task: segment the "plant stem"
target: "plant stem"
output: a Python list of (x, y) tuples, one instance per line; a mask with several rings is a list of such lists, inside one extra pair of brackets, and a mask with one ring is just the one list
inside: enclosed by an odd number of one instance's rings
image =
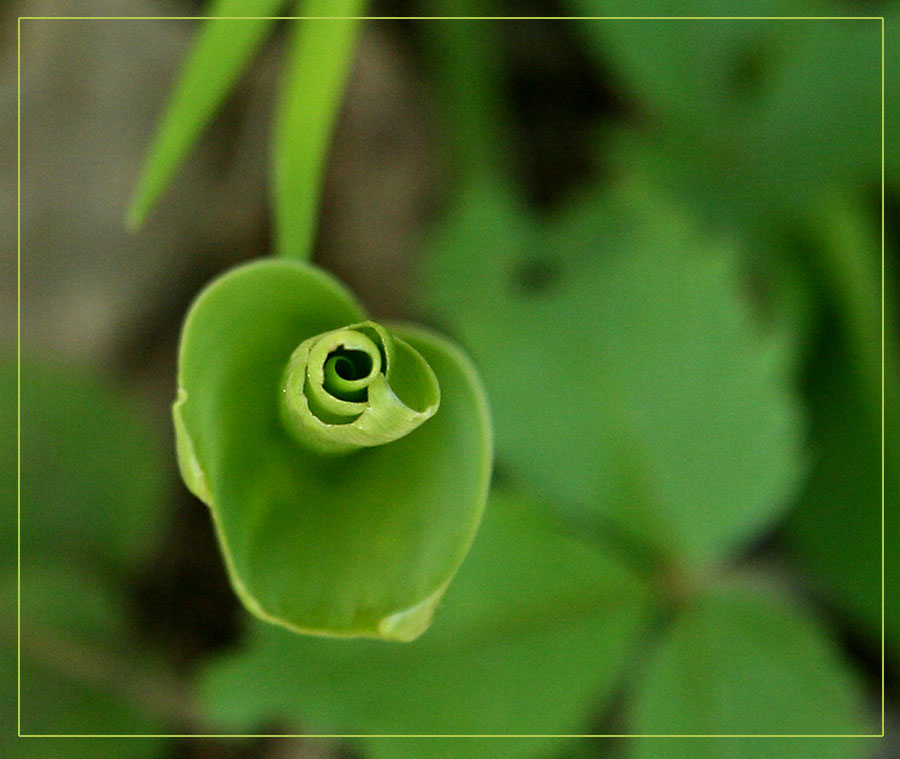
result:
[[(843, 199), (831, 203), (821, 215), (825, 225), (817, 247), (827, 287), (836, 306), (847, 347), (868, 414), (874, 422), (880, 423), (881, 405), (881, 321), (880, 287), (875, 254), (880, 245), (868, 228), (864, 211)], [(892, 316), (889, 312), (885, 317), (884, 351), (886, 376), (895, 377), (898, 371), (896, 342)], [(889, 405), (888, 412), (895, 412)]]
[[(113, 652), (63, 637), (49, 630), (29, 628), (22, 635), (23, 655), (72, 679), (98, 687), (112, 694), (119, 694), (140, 709), (145, 710), (173, 725), (188, 725), (203, 733), (203, 719), (186, 683), (167, 670), (137, 665)], [(3, 629), (3, 638), (14, 632)]]
[[(501, 90), (502, 56), (498, 47), (497, 34), (500, 22), (455, 20), (428, 22), (425, 26), (429, 39), (443, 115), (446, 124), (445, 139), (450, 143), (453, 161), (463, 184), (481, 176), (500, 176), (506, 173), (505, 161), (499, 147), (505, 129)], [(472, 0), (456, 0), (448, 12), (456, 16), (475, 16), (487, 14), (491, 8)]]
[(302, 7), (307, 18), (294, 22), (274, 125), (272, 167), (275, 255), (303, 261), (311, 258), (326, 158), (334, 126), (352, 61), (361, 22), (357, 17), (364, 12), (365, 0), (308, 0)]

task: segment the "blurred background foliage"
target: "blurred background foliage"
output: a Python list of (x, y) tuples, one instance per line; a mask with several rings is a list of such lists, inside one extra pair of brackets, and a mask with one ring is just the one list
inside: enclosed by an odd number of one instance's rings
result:
[[(21, 34), (21, 386), (22, 732), (55, 734), (326, 733), (878, 733), (881, 728), (881, 24), (870, 20), (710, 21), (367, 21), (361, 28), (343, 104), (325, 52), (285, 21), (199, 32), (196, 21), (22, 21)], [(247, 618), (229, 589), (206, 511), (176, 480), (169, 417), (178, 329), (193, 293), (223, 268), (285, 244), (270, 219), (322, 202), (318, 228), (287, 232), (315, 241), (315, 260), (344, 279), (377, 316), (416, 318), (454, 336), (475, 357), (487, 386), (497, 430), (496, 487), (475, 545), (429, 632), (410, 645), (302, 638)], [(886, 453), (886, 739), (348, 739), (16, 739), (16, 532), (12, 517), (0, 529), (3, 756), (226, 757), (884, 757), (896, 755), (898, 662), (897, 517), (896, 275), (900, 170), (897, 143), (897, 4), (885, 2), (629, 3), (631, 15), (886, 15), (885, 289)], [(204, 12), (202, 3), (147, 0), (131, 3), (34, 1), (3, 6), (0, 106), (11, 124), (14, 104), (16, 15), (178, 15)], [(2, 496), (13, 505), (16, 489), (15, 260), (8, 257), (3, 279)], [(204, 39), (215, 65), (202, 68), (170, 129), (167, 156), (147, 177), (130, 211), (141, 232), (128, 235), (123, 220), (168, 96), (195, 39)], [(426, 11), (451, 15), (609, 15), (623, 12), (618, 2), (444, 3)], [(276, 157), (296, 155), (307, 190), (289, 198), (267, 178), (273, 131)], [(310, 98), (276, 106), (285, 61)], [(7, 129), (0, 192), (15, 205), (14, 151)], [(409, 2), (373, 2), (372, 16), (423, 13)], [(260, 1), (258, 13), (303, 10), (303, 5)], [(308, 51), (289, 59), (291, 40)]]

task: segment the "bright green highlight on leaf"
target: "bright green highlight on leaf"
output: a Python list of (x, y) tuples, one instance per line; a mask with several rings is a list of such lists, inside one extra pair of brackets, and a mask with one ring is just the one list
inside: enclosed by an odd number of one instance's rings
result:
[[(218, 278), (199, 295), (186, 318), (179, 355), (179, 390), (174, 412), (180, 466), (186, 484), (210, 506), (233, 586), (249, 610), (265, 619), (305, 633), (410, 640), (427, 628), (435, 608), (469, 548), (483, 510), (491, 468), (491, 434), (486, 401), (471, 364), (453, 344), (425, 330), (404, 325), (382, 326), (372, 323), (350, 293), (328, 274), (307, 263), (266, 259), (237, 268)], [(326, 366), (337, 395), (366, 388), (367, 401), (344, 400), (326, 389)], [(344, 408), (350, 404), (355, 420), (317, 418), (313, 412)], [(313, 428), (323, 436), (314, 444), (307, 438)]]
[[(130, 228), (137, 228), (144, 222), (152, 207), (166, 188), (191, 147), (226, 97), (273, 25), (274, 19), (254, 18), (237, 20), (217, 18), (204, 21), (196, 41), (192, 47), (150, 150), (141, 179), (128, 211), (127, 222)], [(251, 4), (243, 0), (215, 0), (207, 11), (208, 15), (230, 17), (275, 15), (285, 0), (259, 0)]]
[[(362, 22), (357, 19), (335, 18), (312, 18), (295, 21), (278, 102), (273, 135), (272, 167), (275, 249), (277, 255), (305, 261), (311, 257), (323, 170), (336, 118), (353, 57), (357, 36)], [(364, 0), (311, 0), (301, 6), (306, 16), (354, 17), (362, 15), (365, 5)]]
[(374, 322), (365, 322), (308, 339), (299, 346), (289, 361), (282, 391), (282, 419), (297, 441), (315, 451), (323, 453), (346, 453), (359, 448), (385, 444), (404, 436), (433, 416), (438, 409), (440, 394), (438, 382), (429, 365), (416, 350)]

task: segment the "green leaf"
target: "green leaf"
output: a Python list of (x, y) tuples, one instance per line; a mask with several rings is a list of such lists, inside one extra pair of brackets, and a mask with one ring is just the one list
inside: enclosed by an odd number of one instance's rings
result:
[(366, 314), (343, 286), (318, 268), (300, 262), (268, 260), (239, 267), (218, 278), (196, 299), (184, 326), (179, 359), (179, 395), (174, 411), (182, 473), (188, 486), (210, 506), (232, 583), (247, 607), (261, 618), (304, 632), (408, 640), (422, 632), (466, 553), (481, 518), (491, 469), (491, 434), (486, 404), (472, 365), (450, 342), (413, 326), (395, 325), (390, 332), (424, 360), (425, 368), (410, 354), (399, 363), (394, 390), (402, 399), (414, 392), (414, 374), (429, 366), (440, 386), (440, 407), (436, 414), (399, 440), (341, 455), (319, 453), (297, 442), (281, 420), (282, 377), (294, 350), (305, 340), (364, 321)]
[[(605, 136), (604, 157), (628, 172), (639, 163), (678, 197), (692, 201), (718, 229), (738, 225), (756, 232), (783, 228), (785, 221), (808, 212), (810, 198), (844, 185), (864, 192), (877, 183), (880, 167), (880, 21), (799, 19), (791, 21), (651, 21), (641, 22), (583, 21), (579, 26), (602, 68), (611, 67), (649, 112), (650, 129), (614, 128)], [(771, 2), (772, 15), (798, 14), (796, 3)], [(723, 15), (721, 3), (706, 3), (715, 14)], [(664, 6), (675, 13), (677, 3)]]
[[(443, 20), (438, 23), (419, 24), (426, 45), (425, 49), (435, 89), (441, 144), (446, 145), (452, 167), (460, 180), (506, 171), (502, 134), (513, 126), (507, 123), (504, 108), (504, 56), (498, 52), (496, 41), (497, 24), (478, 20)], [(483, 0), (444, 0), (434, 15), (459, 17), (497, 15), (497, 5)]]
[[(900, 129), (900, 114), (894, 104), (900, 101), (900, 79), (897, 74), (900, 70), (900, 51), (898, 51), (897, 39), (900, 17), (900, 8), (891, 5), (882, 8), (881, 12), (885, 16), (884, 41), (885, 68), (884, 75), (885, 92), (884, 97), (885, 104), (884, 113), (884, 135), (897, 134)], [(895, 189), (900, 182), (900, 149), (895, 140), (887, 138), (884, 143), (886, 179)]]
[[(255, 625), (245, 647), (210, 664), (201, 683), (201, 697), (214, 723), (230, 730), (245, 730), (278, 719), (310, 731), (392, 734), (475, 734), (568, 733), (586, 729), (590, 718), (607, 705), (634, 640), (644, 624), (648, 599), (647, 588), (625, 568), (587, 543), (559, 532), (527, 502), (494, 494), (471, 553), (437, 615), (432, 630), (415, 642), (401, 647), (366, 641), (334, 641), (298, 638), (273, 627)], [(485, 743), (467, 741), (389, 741), (363, 740), (367, 756), (388, 759), (442, 757), (450, 759), (485, 756)], [(544, 755), (558, 740), (520, 740), (493, 744), (488, 753), (511, 757)]]
[(436, 238), (427, 274), (428, 304), (474, 354), (481, 368), (494, 413), (498, 456), (511, 475), (535, 486), (557, 503), (575, 505), (614, 519), (645, 542), (677, 561), (703, 565), (721, 558), (745, 544), (781, 514), (800, 473), (800, 428), (798, 411), (786, 378), (787, 363), (780, 343), (763, 337), (741, 292), (735, 255), (708, 240), (646, 188), (633, 187), (591, 198), (557, 218), (537, 225), (500, 189), (485, 185), (471, 187)]
[[(131, 228), (137, 228), (144, 222), (152, 207), (168, 185), (189, 150), (224, 100), (273, 26), (274, 19), (258, 18), (236, 20), (217, 18), (204, 21), (185, 63), (151, 147), (137, 188), (128, 211), (127, 222)], [(275, 15), (285, 0), (258, 0), (250, 5), (244, 0), (213, 0), (206, 15), (232, 17), (261, 17)]]
[[(152, 734), (166, 731), (166, 723), (147, 713), (140, 674), (148, 655), (133, 645), (124, 613), (125, 600), (94, 576), (67, 565), (43, 562), (23, 565), (21, 585), (22, 632), (21, 637), (21, 731), (26, 734)], [(4, 756), (19, 758), (53, 756), (146, 758), (164, 755), (165, 741), (159, 739), (122, 742), (69, 740), (65, 745), (42, 739), (17, 739), (14, 732), (5, 729), (0, 744)], [(0, 590), (0, 639), (5, 650), (2, 659), (3, 713), (11, 718), (15, 713), (16, 691), (16, 573), (10, 570), (3, 575)], [(136, 662), (133, 672), (115, 662)]]
[[(311, 18), (295, 22), (274, 124), (272, 176), (275, 248), (277, 255), (305, 261), (311, 257), (324, 166), (334, 124), (352, 62), (356, 39), (361, 25), (361, 20)], [(308, 0), (304, 5), (305, 16), (362, 16), (365, 0)]]
[[(873, 732), (863, 717), (863, 695), (858, 681), (816, 623), (760, 583), (743, 578), (708, 588), (692, 601), (647, 661), (645, 670), (636, 683), (632, 731), (647, 734), (736, 734), (857, 735)], [(641, 740), (632, 745), (634, 757), (721, 757), (749, 759), (786, 755), (812, 759), (861, 757), (872, 749), (872, 743), (837, 739), (793, 740), (777, 743), (767, 739), (704, 741), (700, 746), (695, 740)]]
[[(741, 64), (759, 55), (761, 65), (767, 64), (770, 44), (789, 31), (784, 23), (738, 20), (655, 19), (639, 21), (584, 19), (574, 24), (602, 69), (610, 69), (629, 99), (637, 99), (642, 110), (649, 110), (654, 117), (682, 128), (706, 130), (728, 128), (748, 94), (740, 89)], [(649, 0), (629, 4), (627, 15), (686, 16), (684, 4), (674, 0)], [(570, 0), (570, 4), (579, 15), (623, 15), (619, 3), (593, 0)], [(691, 5), (691, 16), (725, 16), (742, 14), (730, 11), (723, 0), (702, 0)], [(763, 15), (784, 13), (796, 9), (796, 1), (776, 0), (754, 6), (754, 12)]]
[(866, 192), (877, 180), (880, 170), (881, 98), (881, 28), (879, 19), (861, 20), (821, 20), (798, 22), (785, 42), (782, 62), (772, 76), (771, 85), (762, 94), (745, 127), (744, 163), (748, 182), (759, 181), (772, 205), (808, 207), (810, 197), (803, 192), (829, 190), (838, 184)]
[[(29, 558), (63, 555), (73, 562), (120, 572), (140, 565), (158, 543), (164, 517), (165, 466), (162, 442), (139, 400), (109, 380), (87, 370), (54, 362), (38, 362), (25, 358), (22, 368), (21, 437), (22, 452), (21, 483), (22, 554)], [(0, 379), (14, 388), (17, 366), (11, 361), (0, 366)], [(15, 403), (3, 408), (2, 428), (12, 431), (16, 429)], [(15, 463), (15, 437), (10, 434), (8, 456)]]

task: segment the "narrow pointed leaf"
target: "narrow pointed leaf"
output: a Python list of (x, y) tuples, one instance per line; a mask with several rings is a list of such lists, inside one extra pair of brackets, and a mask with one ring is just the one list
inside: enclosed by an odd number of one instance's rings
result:
[[(285, 394), (309, 393), (313, 377), (284, 385), (285, 372), (297, 347), (311, 338), (328, 347), (330, 333), (341, 330), (341, 343), (354, 345), (347, 333), (377, 331), (348, 291), (325, 272), (301, 262), (266, 260), (233, 269), (212, 283), (196, 300), (184, 325), (179, 360), (179, 393), (174, 412), (181, 468), (186, 484), (210, 506), (233, 585), (247, 607), (262, 618), (301, 632), (407, 640), (421, 634), (467, 551), (482, 514), (491, 466), (491, 436), (486, 404), (471, 364), (451, 343), (429, 332), (400, 324), (387, 329), (395, 343), (383, 355), (383, 372), (375, 383), (384, 391), (346, 405), (367, 407), (348, 419), (332, 419), (315, 407), (299, 408), (326, 429), (329, 441), (349, 431), (354, 447), (329, 449), (301, 438), (322, 432), (306, 423), (285, 424)], [(440, 405), (430, 418), (414, 420), (400, 437), (376, 435), (367, 418), (395, 433), (395, 416), (407, 421), (408, 405), (421, 409), (437, 400), (428, 394), (435, 378), (440, 390)], [(392, 409), (387, 419), (381, 416), (383, 403)], [(322, 377), (319, 393), (330, 389)]]
[[(139, 227), (169, 183), (191, 147), (229, 93), (274, 24), (274, 19), (260, 18), (237, 19), (217, 18), (204, 21), (185, 63), (153, 142), (128, 212), (127, 224), (133, 228)], [(214, 0), (207, 15), (229, 17), (262, 17), (276, 14), (286, 0), (259, 0), (251, 4), (244, 0)]]
[[(295, 22), (275, 119), (273, 140), (272, 171), (275, 246), (277, 255), (302, 260), (311, 258), (323, 171), (334, 126), (352, 61), (361, 21), (347, 18), (309, 18)], [(311, 0), (302, 6), (306, 16), (352, 17), (362, 15), (365, 0)]]

